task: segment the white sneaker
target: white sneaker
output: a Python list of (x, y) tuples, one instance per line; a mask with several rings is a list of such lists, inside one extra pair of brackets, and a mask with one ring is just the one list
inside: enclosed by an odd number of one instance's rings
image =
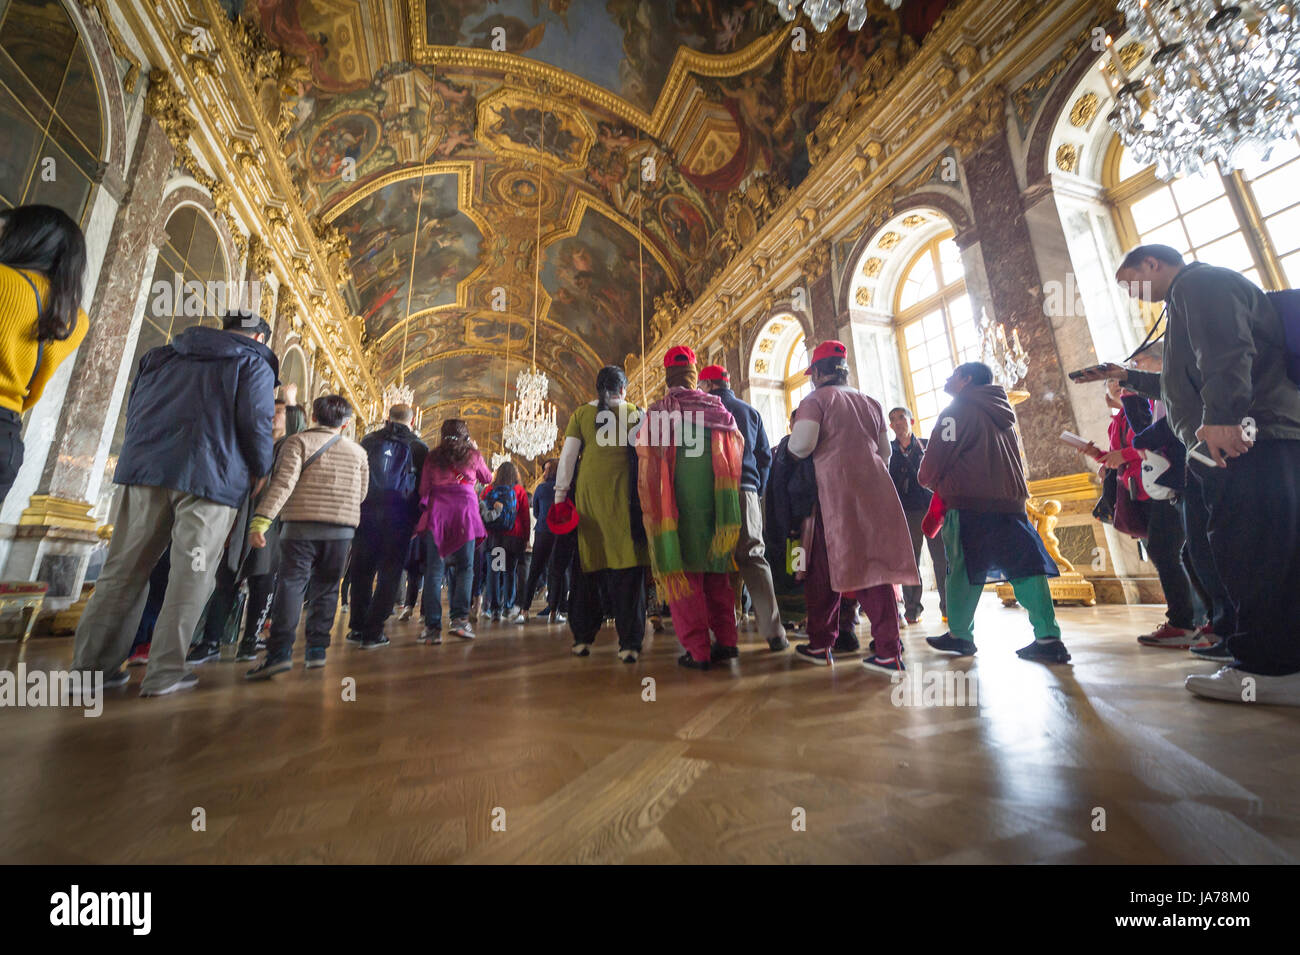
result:
[(1249, 673), (1234, 667), (1224, 667), (1211, 675), (1189, 675), (1185, 681), (1185, 687), (1194, 694), (1206, 698), (1234, 702), (1300, 706), (1300, 673), (1283, 676), (1269, 676)]
[(469, 621), (462, 620), (460, 621), (452, 621), (450, 631), (452, 635), (462, 639), (471, 640), (475, 639), (475, 634)]
[(412, 615), (412, 608), (408, 607), (403, 607), (398, 615), (398, 620), (402, 622), (409, 621)]
[(625, 663), (634, 663), (638, 661), (638, 651), (634, 649), (619, 649), (617, 655), (620, 660)]
[(563, 623), (567, 622), (568, 617), (564, 614), (558, 612), (552, 615), (551, 619), (553, 623)]
[(527, 619), (527, 614), (521, 610), (517, 610), (509, 619), (511, 623), (520, 624), (526, 623)]
[(195, 688), (198, 683), (198, 675), (192, 672), (183, 675), (172, 683), (163, 687), (151, 690), (142, 688), (140, 692), (140, 697), (149, 697), (166, 695)]

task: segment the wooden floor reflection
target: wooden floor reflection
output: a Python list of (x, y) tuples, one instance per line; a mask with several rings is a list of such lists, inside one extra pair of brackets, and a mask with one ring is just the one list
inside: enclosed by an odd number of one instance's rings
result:
[[(1050, 668), (1018, 660), (1013, 651), (1031, 638), (1025, 614), (986, 596), (978, 617), (979, 656), (957, 660), (929, 651), (922, 637), (943, 631), (935, 609), (904, 635), (914, 680), (956, 669), (977, 674), (978, 706), (898, 706), (889, 678), (864, 671), (854, 654), (828, 671), (767, 650), (754, 633), (742, 633), (742, 656), (730, 669), (706, 673), (680, 669), (672, 631), (650, 639), (642, 662), (629, 667), (615, 658), (613, 628), (603, 631), (591, 658), (573, 658), (565, 626), (486, 624), (476, 642), (417, 646), (417, 623), (390, 624), (393, 646), (373, 653), (335, 643), (325, 669), (292, 671), (267, 684), (244, 683), (245, 664), (205, 664), (198, 690), (160, 699), (137, 699), (139, 669), (129, 690), (111, 691), (99, 719), (60, 709), (0, 709), (0, 861), (54, 863), (418, 862), (843, 863), (1144, 863), (1295, 862), (1300, 853), (1300, 710), (1223, 704), (1195, 699), (1181, 687), (1184, 675), (1214, 669), (1184, 652), (1139, 648), (1134, 637), (1159, 622), (1159, 608), (1102, 606), (1059, 611), (1074, 665)], [(68, 639), (35, 639), (24, 648), (0, 644), (0, 669), (65, 667), (72, 651)], [(342, 700), (345, 678), (355, 679), (356, 701)], [(204, 810), (206, 829), (194, 831), (195, 809)]]

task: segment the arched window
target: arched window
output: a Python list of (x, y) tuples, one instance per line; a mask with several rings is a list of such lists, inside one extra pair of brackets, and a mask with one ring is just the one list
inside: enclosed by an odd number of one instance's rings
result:
[(1159, 242), (1173, 247), (1189, 258), (1239, 271), (1262, 288), (1277, 289), (1300, 285), (1300, 142), (1293, 138), (1275, 143), (1267, 160), (1251, 162), (1241, 169), (1226, 174), (1212, 167), (1197, 177), (1181, 177), (1167, 184), (1156, 178), (1154, 167), (1139, 168), (1115, 138), (1107, 159), (1107, 197), (1115, 207), (1118, 231), (1125, 247)]
[(898, 284), (894, 306), (905, 384), (911, 409), (917, 420), (919, 434), (926, 436), (946, 401), (942, 387), (957, 364), (979, 358), (979, 337), (967, 293), (962, 261), (951, 232), (945, 232), (925, 243), (908, 263)]
[(811, 389), (811, 380), (803, 374), (808, 364), (808, 358), (804, 327), (793, 314), (786, 313), (770, 318), (756, 336), (749, 362), (749, 394), (747, 400), (759, 410), (770, 438), (774, 442), (789, 432), (789, 421), (792, 411)]
[(787, 418), (796, 409), (804, 397), (813, 390), (811, 378), (805, 374), (809, 361), (805, 337), (801, 331), (791, 347), (786, 360), (784, 379), (784, 388)]
[(0, 209), (29, 204), (55, 205), (84, 225), (103, 144), (102, 115), (98, 90), (84, 45), (60, 0), (13, 0), (9, 4), (0, 3), (0, 130)]

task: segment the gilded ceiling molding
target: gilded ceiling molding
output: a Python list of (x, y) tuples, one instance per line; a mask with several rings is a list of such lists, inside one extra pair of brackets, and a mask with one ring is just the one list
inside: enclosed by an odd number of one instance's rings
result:
[(121, 82), (126, 92), (130, 94), (136, 92), (141, 66), (140, 62), (122, 38), (107, 8), (106, 0), (80, 0), (81, 5), (88, 10), (94, 10), (98, 15), (112, 50), (115, 55), (127, 62), (128, 68)]
[[(513, 160), (545, 166), (558, 172), (571, 172), (585, 168), (589, 151), (596, 141), (596, 135), (581, 108), (564, 102), (545, 89), (531, 90), (509, 85), (503, 85), (477, 102), (477, 124), (476, 135), (479, 141), (504, 161)], [(564, 160), (552, 154), (518, 145), (495, 134), (493, 122), (498, 115), (492, 110), (497, 106), (515, 107), (536, 108), (542, 114), (550, 113), (558, 119), (566, 119), (580, 132), (578, 150)]]
[(611, 91), (565, 70), (526, 56), (476, 47), (429, 46), (424, 33), (424, 0), (408, 0), (408, 8), (412, 57), (415, 62), (449, 67), (511, 73), (538, 82), (544, 81), (566, 94), (582, 100), (658, 136), (663, 131), (672, 115), (676, 100), (687, 87), (691, 73), (712, 77), (724, 77), (738, 75), (760, 66), (786, 44), (794, 24), (752, 42), (742, 50), (720, 55), (704, 53), (679, 46), (652, 113), (647, 113)]

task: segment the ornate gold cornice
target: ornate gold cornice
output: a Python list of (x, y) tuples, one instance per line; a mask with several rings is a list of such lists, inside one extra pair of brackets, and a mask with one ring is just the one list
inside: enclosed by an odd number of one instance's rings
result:
[(253, 234), (248, 240), (248, 264), (249, 274), (256, 278), (261, 279), (273, 273), (273, 261), (266, 244), (258, 234)]
[[(281, 276), (280, 296), (290, 294), (303, 305), (303, 320), (323, 359), (359, 408), (378, 398), (376, 386), (361, 360), (361, 345), (354, 328), (340, 319), (351, 311), (337, 290), (335, 281), (346, 274), (329, 231), (319, 227), (304, 210), (279, 147), (292, 125), (293, 113), (284, 89), (291, 83), (311, 77), (303, 61), (276, 48), (247, 16), (231, 21), (215, 0), (188, 0), (197, 21), (207, 23), (216, 75), (209, 78), (192, 69), (190, 103), (204, 114), (205, 127), (212, 135), (209, 143), (218, 155), (212, 164), (247, 203), (251, 231), (267, 238), (283, 256), (287, 274)], [(175, 63), (187, 61), (183, 51), (162, 22), (166, 8), (144, 5), (141, 9), (153, 23), (153, 31)], [(254, 272), (272, 275), (275, 256), (266, 261), (259, 256)], [(211, 94), (203, 95), (198, 83), (219, 87), (214, 108)], [(294, 260), (311, 264), (305, 271), (293, 267)], [(261, 156), (249, 139), (262, 143)], [(234, 117), (233, 136), (228, 121)], [(354, 376), (348, 381), (344, 368)]]
[(831, 266), (831, 243), (829, 239), (817, 241), (800, 262), (800, 269), (805, 278), (810, 281), (815, 281), (828, 273)]
[(994, 84), (984, 90), (966, 107), (948, 127), (952, 144), (963, 158), (969, 155), (986, 142), (1006, 129), (1007, 90), (1000, 84)]
[(149, 72), (145, 106), (146, 112), (155, 119), (178, 153), (189, 153), (187, 142), (193, 130), (194, 121), (188, 110), (186, 99), (176, 87), (170, 74), (164, 70), (154, 69)]

